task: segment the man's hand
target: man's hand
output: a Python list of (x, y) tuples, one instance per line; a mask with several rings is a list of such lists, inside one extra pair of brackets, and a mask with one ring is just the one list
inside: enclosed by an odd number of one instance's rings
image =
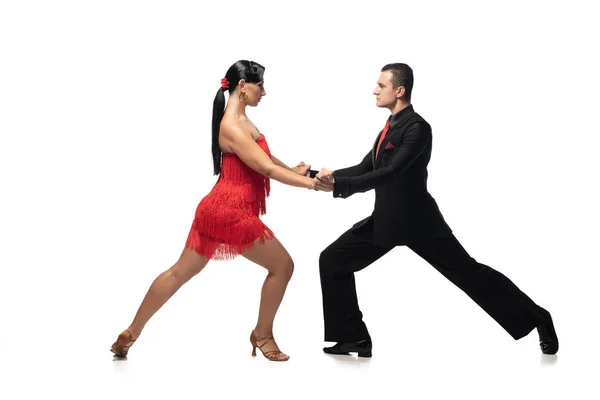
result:
[(298, 174), (305, 176), (310, 176), (310, 171), (311, 165), (307, 165), (302, 161), (295, 167), (291, 168), (292, 171)]
[(315, 188), (317, 191), (332, 192), (334, 189), (334, 184), (332, 181), (328, 181), (316, 178)]
[(333, 175), (334, 171), (323, 168), (322, 168), (318, 174), (317, 173), (316, 178), (324, 180), (333, 182)]
[(329, 192), (333, 191), (334, 187), (334, 183), (335, 181), (333, 175), (334, 170), (329, 170), (322, 168), (315, 178), (316, 180), (316, 190), (320, 191)]

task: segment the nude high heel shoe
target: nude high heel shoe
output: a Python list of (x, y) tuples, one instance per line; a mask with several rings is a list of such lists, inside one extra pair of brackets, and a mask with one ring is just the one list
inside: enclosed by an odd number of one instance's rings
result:
[(265, 345), (271, 341), (275, 341), (273, 337), (256, 337), (254, 331), (252, 331), (250, 337), (250, 341), (253, 347), (252, 356), (256, 356), (256, 348), (258, 347), (264, 357), (271, 361), (285, 361), (289, 360), (289, 356), (279, 350), (262, 351), (262, 349)]
[(111, 347), (110, 351), (114, 353), (117, 357), (126, 357), (129, 349), (134, 343), (136, 339), (132, 339), (132, 333), (128, 330), (124, 330), (118, 337)]

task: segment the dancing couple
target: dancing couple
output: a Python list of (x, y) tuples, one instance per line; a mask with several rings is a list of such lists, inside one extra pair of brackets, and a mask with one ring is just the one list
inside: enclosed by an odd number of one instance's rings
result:
[(273, 323), (294, 268), (293, 260), (285, 248), (259, 217), (266, 212), (266, 203), (272, 179), (287, 185), (333, 193), (333, 198), (346, 198), (356, 193), (376, 190), (375, 208), (369, 217), (355, 224), (320, 253), (319, 266), (322, 291), (325, 341), (337, 343), (322, 350), (327, 354), (356, 354), (360, 357), (371, 357), (373, 344), (358, 304), (354, 273), (365, 268), (397, 246), (407, 246), (462, 290), (515, 339), (520, 339), (537, 328), (541, 352), (554, 355), (558, 350), (558, 340), (550, 313), (535, 303), (503, 274), (473, 259), (460, 244), (443, 218), (435, 201), (427, 190), (427, 166), (431, 158), (432, 128), (412, 107), (413, 71), (407, 64), (397, 63), (384, 65), (374, 90), (377, 106), (391, 111), (388, 120), (361, 162), (349, 168), (312, 170), (304, 161), (291, 168), (272, 154), (265, 137), (246, 115), (246, 106), (256, 107), (266, 93), (264, 87), (264, 67), (253, 61), (239, 60), (228, 69), (214, 98), (212, 124), (212, 151), (214, 172), (218, 179), (212, 190), (200, 201), (183, 251), (177, 262), (154, 280), (129, 327), (120, 334), (110, 349), (116, 356), (125, 357), (149, 320), (181, 286), (202, 270), (210, 260), (223, 260), (241, 256), (265, 268), (268, 272), (262, 287), (257, 323), (250, 335), (253, 356), (258, 348), (270, 361), (286, 361), (290, 357), (280, 350), (273, 336)]

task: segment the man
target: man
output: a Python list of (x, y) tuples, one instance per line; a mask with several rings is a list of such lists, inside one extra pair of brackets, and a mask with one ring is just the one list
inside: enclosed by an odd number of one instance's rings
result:
[(413, 71), (407, 64), (397, 63), (384, 66), (374, 91), (377, 106), (389, 109), (391, 114), (384, 128), (375, 141), (373, 148), (357, 166), (331, 171), (323, 168), (317, 175), (317, 190), (332, 191), (335, 198), (346, 198), (356, 193), (375, 189), (376, 197), (374, 210), (371, 216), (357, 223), (323, 251), (319, 261), (322, 290), (326, 341), (338, 343), (333, 346), (324, 348), (324, 352), (331, 354), (347, 354), (355, 352), (362, 357), (371, 357), (372, 342), (358, 305), (354, 273), (366, 267), (399, 245), (406, 245), (466, 293), (509, 333), (515, 340), (524, 337), (536, 327), (539, 333), (541, 350), (545, 354), (555, 354), (558, 350), (558, 341), (549, 312), (537, 305), (502, 274), (470, 257), (455, 237), (443, 218), (434, 199), (427, 191), (427, 170), (432, 148), (432, 131), (430, 125), (414, 110), (410, 100), (413, 86)]

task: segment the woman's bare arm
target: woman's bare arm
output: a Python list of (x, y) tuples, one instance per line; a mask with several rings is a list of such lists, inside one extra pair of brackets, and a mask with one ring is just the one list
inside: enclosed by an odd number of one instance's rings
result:
[(244, 163), (254, 170), (270, 178), (285, 184), (293, 186), (314, 189), (315, 185), (315, 180), (311, 178), (297, 174), (286, 166), (277, 165), (252, 138), (251, 136), (240, 127), (235, 125), (233, 126), (222, 127), (221, 132), (229, 147)]

